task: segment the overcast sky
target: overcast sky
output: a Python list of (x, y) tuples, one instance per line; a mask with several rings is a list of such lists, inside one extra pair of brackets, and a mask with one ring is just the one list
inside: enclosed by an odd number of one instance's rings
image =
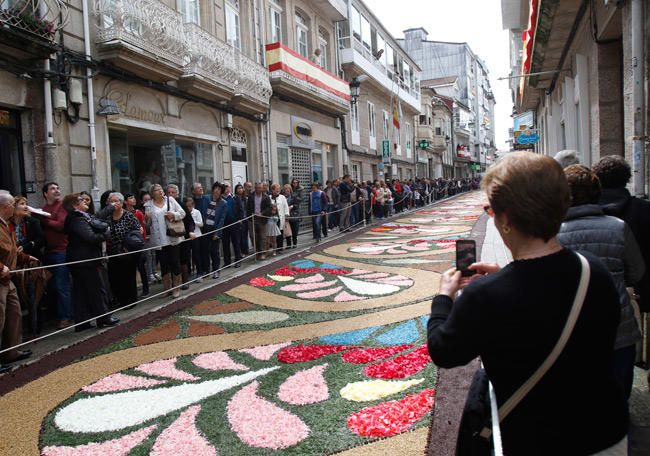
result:
[(376, 15), (384, 26), (397, 38), (403, 38), (403, 29), (423, 27), (429, 32), (428, 40), (467, 42), (475, 53), (483, 59), (488, 67), (491, 85), (496, 98), (495, 127), (497, 149), (507, 149), (506, 142), (511, 124), (512, 103), (507, 81), (497, 81), (497, 78), (507, 76), (510, 70), (509, 61), (508, 32), (501, 29), (501, 0), (365, 0), (365, 2)]

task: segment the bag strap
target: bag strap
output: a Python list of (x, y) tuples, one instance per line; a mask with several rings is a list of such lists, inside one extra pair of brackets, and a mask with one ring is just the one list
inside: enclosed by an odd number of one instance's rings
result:
[[(590, 267), (588, 262), (585, 257), (578, 253), (581, 264), (581, 275), (579, 285), (566, 323), (558, 341), (551, 352), (542, 364), (534, 373), (498, 410), (499, 422), (501, 423), (535, 386), (553, 365), (565, 347), (572, 333), (582, 308), (586, 295), (590, 279)], [(480, 433), (481, 437), (488, 438), (491, 436), (492, 430), (485, 426)]]

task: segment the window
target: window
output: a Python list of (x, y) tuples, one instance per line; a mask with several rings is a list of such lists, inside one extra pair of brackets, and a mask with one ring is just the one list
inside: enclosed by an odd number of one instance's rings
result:
[(376, 37), (376, 48), (375, 52), (379, 52), (384, 51), (381, 56), (378, 60), (382, 66), (386, 67), (386, 56), (385, 45), (386, 47), (385, 41), (381, 35), (377, 34)]
[(296, 36), (297, 50), (300, 55), (306, 58), (309, 58), (309, 53), (308, 36), (309, 30), (308, 25), (306, 20), (300, 13), (296, 12), (295, 16), (296, 22)]
[(290, 182), (289, 155), (289, 151), (288, 147), (289, 137), (282, 135), (277, 135), (277, 156), (278, 164), (279, 182)]
[(199, 7), (199, 0), (177, 0), (177, 4), (178, 10), (181, 14), (183, 18), (184, 22), (189, 23), (200, 24)]
[(325, 31), (319, 30), (319, 47), (320, 51), (319, 64), (322, 68), (327, 69), (328, 42), (327, 35)]
[(369, 134), (371, 138), (375, 138), (376, 136), (376, 128), (375, 126), (376, 122), (375, 111), (375, 107), (373, 103), (368, 102), (368, 106), (369, 128)]
[(427, 123), (427, 116), (425, 115), (420, 115), (419, 118), (419, 124), (422, 125), (426, 125)]
[(239, 0), (226, 0), (226, 32), (228, 44), (237, 49), (241, 50), (240, 14), (239, 13)]
[(393, 49), (390, 45), (386, 44), (386, 50), (385, 54), (386, 60), (386, 64), (389, 76), (392, 78), (392, 76), (395, 70), (394, 63), (394, 53)]
[(269, 32), (272, 43), (281, 42), (282, 40), (282, 8), (280, 4), (280, 0), (270, 0), (270, 8), (269, 12), (270, 24), (270, 28)]
[(354, 104), (351, 104), (350, 114), (351, 122), (351, 127), (353, 131), (358, 132), (359, 130), (358, 104), (356, 103), (352, 103)]
[(361, 26), (361, 15), (357, 8), (353, 6), (351, 11), (351, 15), (350, 19), (352, 31), (354, 36), (359, 40), (361, 40), (361, 33), (362, 35)]
[(436, 133), (434, 133), (438, 136), (442, 136), (442, 131), (441, 127), (436, 127)]
[(408, 89), (410, 88), (411, 77), (410, 68), (409, 64), (407, 62), (403, 62), (403, 74), (402, 74), (404, 82), (405, 87)]
[(332, 146), (324, 144), (322, 148), (324, 153), (326, 153), (327, 173), (327, 178), (330, 179), (334, 178), (335, 174), (335, 150)]
[(371, 49), (371, 44), (372, 38), (370, 22), (363, 16), (361, 16), (361, 35), (362, 41), (364, 45), (367, 49)]
[(383, 114), (383, 139), (386, 140), (388, 139), (389, 127), (389, 117), (388, 112), (384, 110), (382, 114)]
[(412, 140), (411, 125), (408, 123), (405, 124), (406, 145), (406, 157), (409, 158), (411, 157), (411, 150)]

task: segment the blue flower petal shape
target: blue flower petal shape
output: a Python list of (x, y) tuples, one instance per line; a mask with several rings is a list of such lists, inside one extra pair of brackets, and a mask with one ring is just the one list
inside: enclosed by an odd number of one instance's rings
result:
[(420, 338), (420, 334), (415, 320), (411, 320), (375, 338), (376, 341), (384, 345), (398, 345), (414, 343)]
[(321, 264), (320, 268), (326, 270), (335, 270), (342, 269), (342, 267), (341, 266), (330, 264), (324, 263), (322, 264)]
[(353, 331), (324, 336), (320, 338), (320, 341), (327, 344), (342, 345), (347, 345), (358, 344), (360, 343), (380, 328), (380, 326), (376, 326)]
[(425, 330), (427, 329), (427, 327), (428, 321), (430, 317), (429, 315), (425, 315), (421, 317), (420, 316), (420, 321)]
[(313, 261), (307, 260), (299, 260), (291, 263), (290, 266), (302, 269), (307, 269), (316, 267), (316, 265)]

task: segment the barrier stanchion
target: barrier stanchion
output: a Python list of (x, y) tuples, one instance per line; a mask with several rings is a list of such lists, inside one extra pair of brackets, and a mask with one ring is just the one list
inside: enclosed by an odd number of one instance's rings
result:
[(256, 214), (252, 214), (252, 230), (254, 259), (256, 263), (258, 261), (257, 248), (257, 231), (255, 219)]

